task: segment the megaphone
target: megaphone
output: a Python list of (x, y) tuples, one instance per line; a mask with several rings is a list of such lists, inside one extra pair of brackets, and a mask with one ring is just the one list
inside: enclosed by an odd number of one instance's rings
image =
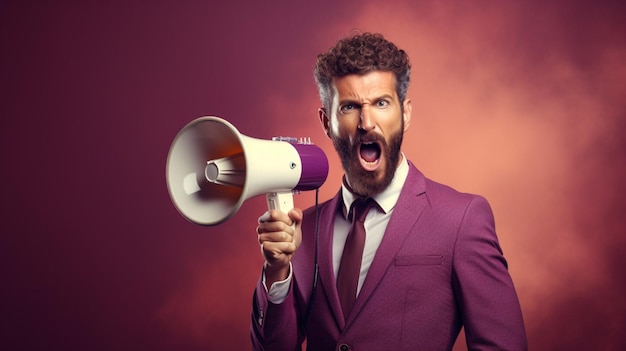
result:
[(271, 140), (257, 139), (243, 135), (229, 122), (218, 117), (210, 116), (195, 119), (182, 128), (173, 141), (168, 154), (166, 168), (166, 178), (169, 194), (177, 210), (190, 221), (197, 224), (210, 226), (219, 224), (225, 221), (237, 212), (245, 200), (265, 193), (269, 209), (278, 209), (286, 213), (293, 208), (293, 192), (318, 189), (325, 181), (328, 174), (328, 161), (323, 151), (308, 140), (282, 137), (276, 137)]

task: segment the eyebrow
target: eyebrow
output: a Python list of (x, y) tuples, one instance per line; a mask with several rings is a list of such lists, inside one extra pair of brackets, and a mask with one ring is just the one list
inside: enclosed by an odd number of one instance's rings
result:
[[(348, 104), (362, 105), (362, 102), (356, 100), (356, 99), (347, 98), (339, 101), (339, 106), (345, 105)], [(382, 100), (393, 100), (393, 96), (390, 94), (384, 94), (382, 95), (377, 97), (371, 100), (375, 102)]]

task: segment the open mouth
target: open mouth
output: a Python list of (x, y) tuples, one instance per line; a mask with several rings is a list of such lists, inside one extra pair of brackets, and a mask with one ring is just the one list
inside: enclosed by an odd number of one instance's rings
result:
[(376, 142), (364, 142), (360, 144), (359, 152), (361, 161), (364, 168), (368, 170), (375, 170), (378, 166), (381, 154), (381, 149), (380, 145)]

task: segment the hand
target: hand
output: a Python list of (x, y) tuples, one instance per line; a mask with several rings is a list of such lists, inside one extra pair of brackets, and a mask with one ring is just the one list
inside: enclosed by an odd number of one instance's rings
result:
[(283, 280), (287, 278), (289, 274), (289, 265), (294, 254), (300, 245), (302, 236), (301, 230), (302, 212), (299, 208), (294, 208), (287, 214), (278, 210), (273, 210), (267, 211), (264, 215), (259, 218), (259, 224), (257, 228), (258, 239), (265, 261), (265, 274), (266, 284), (269, 289), (274, 282)]

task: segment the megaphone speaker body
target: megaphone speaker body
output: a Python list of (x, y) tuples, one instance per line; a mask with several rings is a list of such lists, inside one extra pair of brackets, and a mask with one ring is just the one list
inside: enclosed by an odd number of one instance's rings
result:
[(326, 179), (328, 172), (328, 161), (321, 148), (309, 143), (299, 143), (294, 140), (266, 140), (253, 138), (243, 135), (229, 122), (218, 117), (202, 117), (188, 123), (176, 136), (169, 151), (166, 168), (166, 178), (170, 196), (176, 207), (183, 216), (192, 222), (203, 225), (215, 225), (223, 222), (236, 213), (246, 199), (267, 193), (268, 206), (286, 211), (293, 207), (292, 191), (312, 190), (320, 187)]

